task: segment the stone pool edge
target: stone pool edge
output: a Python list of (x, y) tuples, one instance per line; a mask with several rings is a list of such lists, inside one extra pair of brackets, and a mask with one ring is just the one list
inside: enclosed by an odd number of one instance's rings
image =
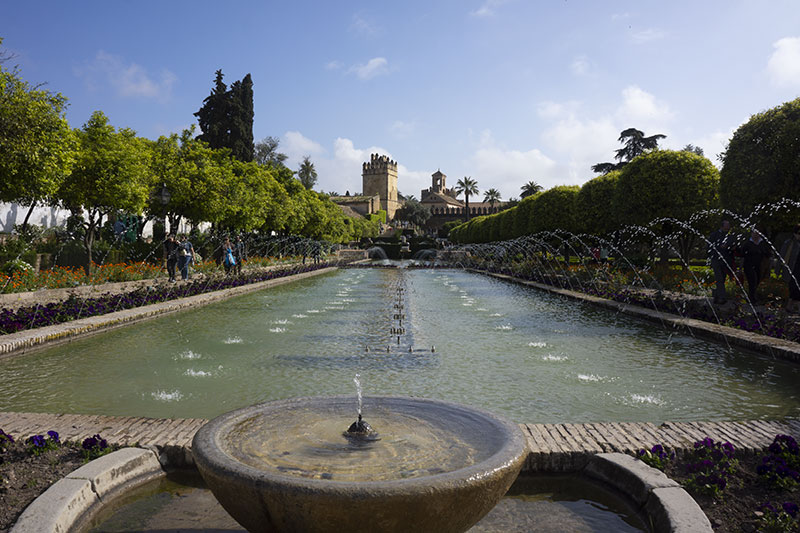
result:
[(335, 271), (338, 267), (334, 266), (226, 289), (110, 313), (71, 321), (44, 327), (0, 336), (0, 359), (30, 352), (63, 343), (118, 327), (124, 326), (166, 314), (205, 305), (232, 297)]
[[(605, 484), (627, 496), (645, 518), (652, 518), (653, 531), (712, 531), (704, 525), (707, 517), (687, 493), (660, 472), (635, 459), (632, 455), (636, 450), (658, 444), (669, 446), (680, 454), (693, 448), (693, 442), (708, 436), (716, 440), (732, 442), (739, 453), (752, 454), (768, 445), (777, 433), (788, 434), (800, 439), (800, 418), (780, 421), (698, 422), (672, 422), (659, 424), (636, 422), (535, 424), (518, 424), (526, 437), (528, 454), (521, 474), (550, 473), (563, 474), (578, 473)], [(63, 524), (79, 525), (91, 519), (93, 507), (138, 484), (164, 474), (168, 470), (193, 467), (191, 444), (194, 433), (208, 421), (200, 418), (186, 419), (158, 419), (119, 416), (0, 412), (0, 427), (21, 439), (54, 429), (66, 440), (77, 440), (86, 435), (101, 433), (110, 443), (138, 447), (124, 449), (94, 461), (70, 474), (47, 490), (25, 510), (11, 532), (18, 533), (33, 531), (70, 531)], [(55, 516), (50, 529), (42, 529), (41, 523), (22, 516), (43, 516), (32, 514), (37, 508)]]
[[(48, 532), (58, 533), (72, 531), (87, 524), (103, 506), (126, 491), (166, 474), (169, 463), (162, 465), (153, 450), (138, 448), (123, 448), (80, 467), (54, 484), (27, 507), (11, 529), (11, 533)], [(603, 453), (592, 456), (584, 468), (574, 473), (604, 484), (626, 496), (636, 507), (642, 517), (649, 520), (652, 532), (713, 532), (710, 522), (694, 499), (680, 486), (661, 472), (623, 453)]]
[(598, 297), (566, 289), (554, 287), (536, 282), (519, 279), (509, 275), (469, 269), (473, 272), (510, 282), (538, 289), (595, 305), (653, 322), (657, 322), (710, 339), (727, 343), (795, 363), (800, 363), (800, 343), (775, 338), (731, 327), (679, 316), (634, 305)]

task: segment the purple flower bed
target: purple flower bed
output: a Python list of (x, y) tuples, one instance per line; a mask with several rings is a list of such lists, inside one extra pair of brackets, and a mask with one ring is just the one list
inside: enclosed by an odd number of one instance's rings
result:
[(317, 264), (300, 265), (278, 270), (267, 270), (247, 273), (234, 277), (220, 277), (202, 281), (194, 281), (185, 284), (154, 286), (139, 289), (123, 294), (104, 294), (95, 298), (71, 298), (63, 302), (19, 308), (14, 310), (3, 308), (0, 312), (0, 334), (7, 334), (56, 324), (142, 306), (250, 284), (329, 267), (333, 263), (321, 263)]

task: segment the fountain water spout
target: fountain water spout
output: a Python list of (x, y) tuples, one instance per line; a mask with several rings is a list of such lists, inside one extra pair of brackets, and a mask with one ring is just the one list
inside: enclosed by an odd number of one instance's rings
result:
[(349, 438), (354, 438), (362, 440), (368, 440), (372, 441), (381, 439), (378, 434), (367, 422), (362, 419), (362, 392), (360, 380), (360, 375), (356, 374), (354, 378), (354, 382), (356, 386), (358, 404), (357, 411), (358, 417), (357, 421), (353, 422), (347, 430), (344, 435)]

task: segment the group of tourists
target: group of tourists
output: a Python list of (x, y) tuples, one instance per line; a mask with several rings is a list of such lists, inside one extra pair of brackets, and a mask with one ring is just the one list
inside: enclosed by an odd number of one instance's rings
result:
[(800, 224), (796, 225), (791, 236), (784, 241), (779, 252), (779, 258), (773, 257), (773, 249), (764, 238), (763, 234), (756, 228), (752, 228), (750, 236), (743, 244), (738, 244), (735, 236), (730, 233), (731, 226), (729, 220), (723, 220), (719, 229), (715, 230), (709, 237), (708, 253), (716, 285), (713, 294), (714, 304), (724, 304), (727, 299), (725, 288), (726, 277), (734, 276), (735, 264), (735, 256), (742, 256), (742, 268), (747, 284), (747, 294), (750, 301), (754, 305), (758, 303), (756, 290), (760, 282), (768, 276), (773, 263), (780, 277), (788, 284), (789, 292), (788, 308), (800, 302)]
[(183, 234), (176, 238), (176, 234), (169, 234), (164, 243), (164, 250), (166, 258), (166, 265), (170, 283), (176, 281), (176, 269), (180, 273), (182, 280), (189, 280), (189, 266), (196, 261), (196, 256), (193, 245), (188, 239), (187, 235)]
[[(182, 234), (178, 237), (174, 234), (169, 234), (164, 242), (164, 252), (166, 259), (166, 267), (170, 282), (176, 282), (176, 270), (180, 273), (182, 280), (188, 280), (190, 275), (190, 266), (196, 262), (197, 256), (193, 246), (186, 235)], [(226, 275), (231, 273), (240, 274), (244, 260), (246, 260), (246, 249), (242, 237), (238, 236), (234, 242), (226, 237), (221, 247), (221, 262), (225, 270)]]
[(239, 275), (241, 272), (243, 262), (246, 258), (246, 251), (244, 243), (241, 236), (237, 236), (235, 242), (232, 243), (230, 239), (227, 236), (222, 246), (222, 262), (226, 275), (232, 273)]

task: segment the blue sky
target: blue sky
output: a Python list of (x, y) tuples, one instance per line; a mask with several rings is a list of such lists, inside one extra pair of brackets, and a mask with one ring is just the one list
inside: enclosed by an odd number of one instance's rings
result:
[(447, 175), (450, 187), (463, 175), (477, 179), (481, 193), (494, 186), (505, 198), (519, 195), (521, 185), (533, 179), (547, 188), (561, 184), (581, 184), (594, 176), (588, 166), (612, 159), (620, 130), (630, 127), (667, 135), (661, 146), (678, 149), (689, 143), (699, 145), (713, 162), (735, 129), (754, 114), (800, 96), (800, 2), (796, 0), (739, 1), (735, 0), (654, 1), (496, 0), (224, 2), (170, 1), (105, 2), (5, 2), (0, 30), (5, 50), (15, 53), (22, 76), (31, 83), (43, 82), (69, 99), (68, 119), (73, 128), (82, 126), (94, 110), (102, 110), (116, 127), (130, 127), (149, 139), (181, 130), (196, 122), (193, 114), (211, 90), (216, 69), (222, 69), (228, 84), (251, 72), (254, 84), (255, 138), (278, 137), (293, 169), (308, 154), (319, 172), (318, 190), (353, 193), (361, 189), (360, 167), (372, 151), (388, 154), (400, 164), (399, 191), (418, 196), (438, 168)]

